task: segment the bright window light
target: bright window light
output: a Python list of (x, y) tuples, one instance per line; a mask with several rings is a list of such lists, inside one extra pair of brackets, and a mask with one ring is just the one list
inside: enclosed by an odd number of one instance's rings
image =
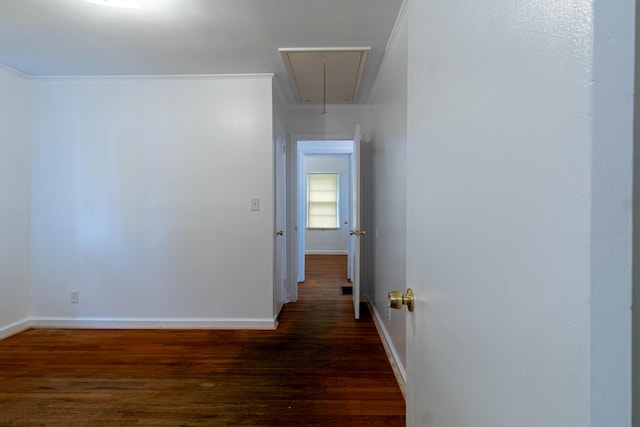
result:
[(134, 9), (141, 9), (142, 7), (139, 0), (86, 0), (87, 2), (104, 6), (111, 7), (125, 8)]
[(339, 228), (338, 220), (339, 204), (339, 173), (308, 173), (307, 178), (308, 191), (307, 206), (307, 228)]

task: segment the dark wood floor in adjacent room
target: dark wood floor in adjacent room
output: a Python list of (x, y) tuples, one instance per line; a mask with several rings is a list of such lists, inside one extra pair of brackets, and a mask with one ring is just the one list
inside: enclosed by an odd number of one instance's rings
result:
[(300, 301), (284, 306), (277, 331), (195, 330), (84, 330), (32, 329), (0, 342), (0, 426), (117, 426), (140, 425), (169, 426), (224, 426), (228, 425), (273, 426), (404, 426), (405, 404), (370, 315), (365, 307), (360, 320), (354, 321), (351, 296), (341, 294), (341, 286), (349, 284), (344, 278), (345, 256), (308, 256), (307, 281), (300, 285)]

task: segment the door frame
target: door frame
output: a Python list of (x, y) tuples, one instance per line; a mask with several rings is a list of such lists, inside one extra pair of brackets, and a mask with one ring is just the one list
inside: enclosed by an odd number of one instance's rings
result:
[(286, 184), (287, 180), (286, 173), (287, 173), (286, 132), (284, 128), (274, 121), (274, 224), (273, 235), (274, 241), (273, 245), (274, 255), (273, 284), (274, 282), (273, 297), (273, 311), (274, 319), (276, 319), (284, 305), (287, 301), (286, 296), (287, 268), (286, 237), (288, 233), (286, 217), (286, 201), (287, 197)]
[[(633, 110), (633, 140), (632, 193), (632, 315), (631, 357), (632, 363), (631, 369), (632, 375), (631, 387), (632, 427), (640, 427), (640, 97), (635, 95)], [(634, 60), (635, 72), (634, 79), (634, 89), (637, 93), (640, 87), (640, 5), (636, 5)]]
[[(299, 204), (304, 198), (300, 191), (303, 191), (304, 174), (303, 161), (306, 154), (351, 154), (353, 150), (353, 144), (347, 149), (343, 143), (353, 141), (353, 135), (346, 133), (293, 133), (288, 135), (286, 151), (291, 154), (287, 156), (286, 186), (287, 190), (287, 216), (286, 220), (288, 233), (286, 241), (287, 245), (287, 269), (286, 302), (295, 302), (298, 298), (298, 282), (304, 281), (304, 218), (300, 219)], [(299, 141), (319, 142), (318, 144), (299, 150)]]

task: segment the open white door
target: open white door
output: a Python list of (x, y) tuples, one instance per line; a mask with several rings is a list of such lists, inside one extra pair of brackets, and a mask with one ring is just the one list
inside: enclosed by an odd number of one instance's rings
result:
[(365, 232), (361, 230), (360, 199), (361, 192), (360, 167), (360, 151), (361, 137), (360, 126), (356, 124), (353, 143), (353, 152), (351, 158), (351, 196), (352, 201), (351, 218), (350, 245), (349, 275), (353, 285), (353, 290), (352, 294), (355, 319), (359, 319), (360, 311), (360, 255), (361, 250), (360, 239)]
[(304, 164), (304, 160), (305, 154), (303, 149), (297, 144), (296, 151), (297, 164), (296, 162), (297, 178), (296, 183), (297, 226), (296, 230), (298, 231), (296, 236), (297, 246), (297, 277), (297, 282), (305, 282), (305, 252), (306, 244), (305, 240), (306, 218), (305, 194), (306, 192), (306, 174)]
[(286, 300), (286, 282), (287, 268), (286, 245), (286, 231), (287, 227), (286, 222), (286, 160), (285, 137), (283, 130), (276, 139), (275, 150), (275, 221), (274, 225), (275, 231), (274, 241), (275, 258), (274, 281), (274, 316), (277, 317)]

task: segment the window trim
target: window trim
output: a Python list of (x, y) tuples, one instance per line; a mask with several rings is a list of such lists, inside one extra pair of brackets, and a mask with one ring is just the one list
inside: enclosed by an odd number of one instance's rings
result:
[[(306, 185), (305, 228), (308, 230), (316, 231), (329, 230), (341, 230), (340, 221), (340, 206), (341, 202), (340, 197), (340, 185), (341, 179), (340, 172), (335, 171), (319, 172), (321, 171), (306, 172)], [(336, 175), (336, 190), (335, 213), (335, 227), (312, 227), (309, 225), (311, 200), (310, 177), (312, 175)]]

